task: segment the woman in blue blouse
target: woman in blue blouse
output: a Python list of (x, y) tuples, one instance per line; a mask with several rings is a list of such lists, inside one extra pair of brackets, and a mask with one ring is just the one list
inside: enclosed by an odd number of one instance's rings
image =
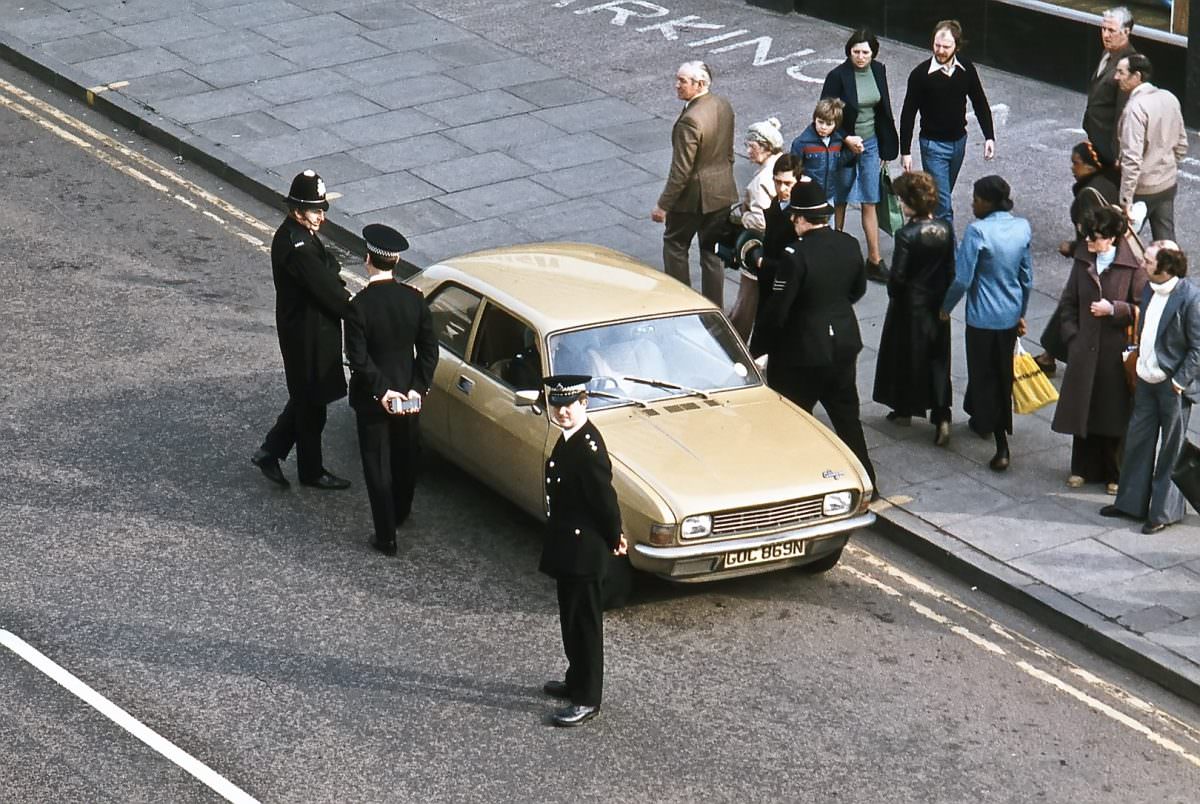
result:
[(1031, 228), (1027, 220), (1013, 215), (1009, 184), (999, 176), (991, 175), (975, 181), (972, 208), (977, 219), (967, 227), (956, 256), (955, 279), (945, 296), (942, 306), (942, 320), (948, 320), (949, 314), (962, 298), (966, 297), (966, 349), (968, 381), (964, 402), (970, 428), (983, 438), (990, 434), (995, 438), (996, 452), (988, 465), (995, 471), (1007, 470), (1010, 460), (1007, 434), (1012, 432), (1013, 354), (1017, 337), (1025, 332), (1024, 319), (1032, 287)]
[(899, 140), (892, 112), (885, 67), (875, 59), (879, 50), (879, 40), (866, 28), (854, 32), (845, 44), (846, 61), (836, 67), (826, 76), (821, 93), (821, 98), (839, 98), (845, 105), (839, 131), (843, 136), (849, 163), (840, 170), (834, 188), (836, 229), (843, 230), (847, 203), (860, 203), (862, 224), (867, 247), (867, 276), (876, 281), (887, 281), (887, 271), (881, 256), (876, 205), (880, 202), (879, 185), (882, 164), (898, 157)]

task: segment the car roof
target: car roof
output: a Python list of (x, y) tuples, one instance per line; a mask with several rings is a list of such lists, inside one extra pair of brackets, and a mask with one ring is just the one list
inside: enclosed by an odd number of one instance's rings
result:
[(410, 280), (427, 293), (435, 285), (450, 280), (477, 290), (546, 333), (599, 322), (717, 308), (712, 303), (686, 285), (615, 250), (594, 245), (564, 242), (511, 246), (481, 251), (441, 261), (428, 267)]

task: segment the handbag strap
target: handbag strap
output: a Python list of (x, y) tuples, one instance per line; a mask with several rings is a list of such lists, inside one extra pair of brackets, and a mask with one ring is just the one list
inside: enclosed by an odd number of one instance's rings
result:
[(1138, 320), (1140, 311), (1136, 303), (1131, 305), (1132, 309), (1132, 315), (1131, 322), (1127, 327), (1127, 341), (1129, 345), (1135, 348), (1139, 347), (1139, 339)]

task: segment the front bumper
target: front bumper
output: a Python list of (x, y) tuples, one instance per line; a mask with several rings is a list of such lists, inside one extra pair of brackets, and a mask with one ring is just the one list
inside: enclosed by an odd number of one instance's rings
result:
[[(843, 546), (851, 532), (874, 524), (877, 515), (868, 511), (853, 517), (764, 535), (666, 547), (658, 547), (640, 543), (633, 546), (631, 562), (637, 569), (675, 581), (705, 581), (770, 571), (790, 566), (797, 566), (817, 559)], [(764, 562), (728, 571), (721, 570), (722, 559), (725, 554), (791, 541), (803, 541), (807, 543), (803, 557)]]

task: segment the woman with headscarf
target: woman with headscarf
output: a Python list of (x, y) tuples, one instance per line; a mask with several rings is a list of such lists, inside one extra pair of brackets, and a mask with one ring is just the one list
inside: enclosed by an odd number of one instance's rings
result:
[(1123, 356), (1128, 340), (1127, 328), (1135, 323), (1136, 312), (1147, 277), (1123, 235), (1128, 225), (1123, 213), (1110, 207), (1087, 212), (1081, 223), (1084, 239), (1075, 254), (1075, 260), (1060, 303), (1060, 326), (1069, 357), (1052, 425), (1054, 431), (1073, 435), (1070, 474), (1065, 483), (1074, 489), (1088, 482), (1106, 482), (1109, 495), (1118, 492), (1120, 445), (1131, 415), (1132, 401), (1124, 370)]
[[(745, 142), (747, 157), (758, 168), (744, 190), (742, 201), (731, 213), (731, 222), (742, 227), (743, 233), (738, 239), (737, 251), (742, 252), (749, 250), (746, 244), (753, 240), (761, 245), (766, 227), (766, 211), (777, 197), (772, 169), (782, 152), (783, 140), (780, 121), (776, 117), (750, 125)], [(740, 275), (738, 295), (729, 316), (731, 323), (744, 340), (748, 340), (757, 310), (759, 296), (758, 277), (753, 267), (739, 255)]]
[(944, 321), (961, 299), (966, 298), (966, 349), (968, 380), (964, 403), (970, 429), (981, 437), (994, 437), (996, 451), (988, 466), (995, 471), (1005, 471), (1011, 463), (1007, 435), (1012, 432), (1013, 355), (1017, 338), (1025, 333), (1024, 317), (1032, 288), (1031, 228), (1027, 220), (1013, 215), (1009, 184), (998, 175), (989, 175), (974, 183), (972, 209), (977, 219), (967, 227), (956, 257), (956, 274), (941, 307)]

